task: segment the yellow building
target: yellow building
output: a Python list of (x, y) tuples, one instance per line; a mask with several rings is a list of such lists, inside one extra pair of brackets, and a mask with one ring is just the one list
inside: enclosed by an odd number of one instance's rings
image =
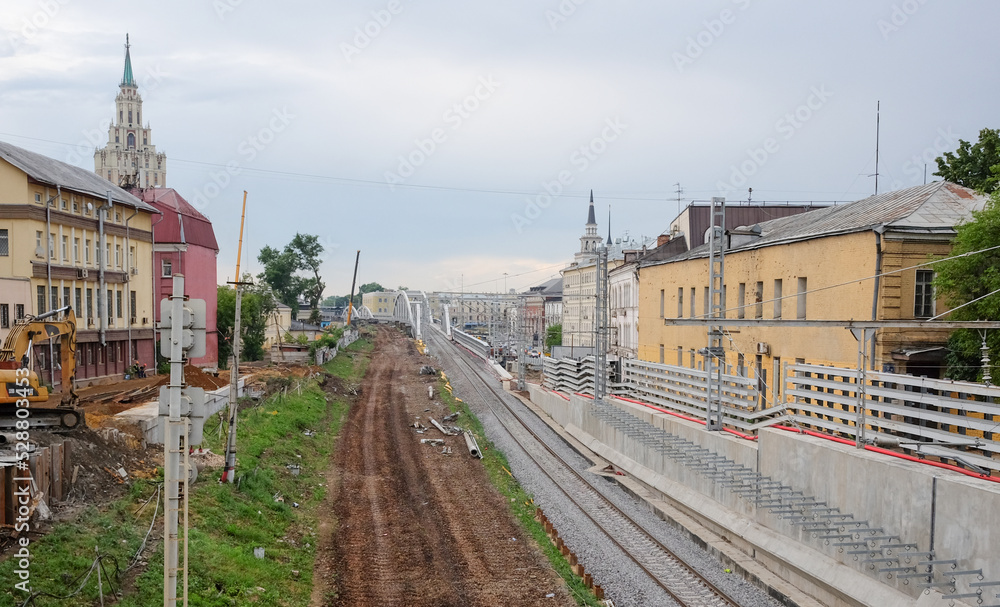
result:
[[(956, 225), (971, 218), (972, 211), (984, 208), (986, 198), (954, 183), (937, 182), (871, 197), (864, 200), (729, 230), (724, 273), (726, 318), (735, 319), (860, 320), (928, 319), (946, 310), (932, 290), (933, 266), (914, 267), (949, 252)], [(665, 326), (664, 319), (702, 317), (708, 314), (708, 251), (707, 244), (666, 260), (641, 264), (639, 276), (639, 359), (704, 369), (704, 357), (697, 352), (708, 345), (707, 326)], [(840, 328), (746, 326), (727, 329), (724, 340), (727, 366), (743, 375), (762, 379), (770, 392), (779, 389), (780, 383), (767, 380), (780, 374), (782, 362), (800, 362), (856, 367), (858, 344), (849, 330)], [(876, 332), (873, 364), (877, 369), (939, 377), (948, 332), (941, 330), (886, 329)], [(875, 274), (893, 272), (876, 281)]]
[(380, 319), (384, 320), (392, 317), (394, 313), (395, 304), (397, 293), (393, 291), (375, 291), (366, 293), (362, 295), (362, 305), (367, 307), (372, 313), (375, 319)]
[[(155, 368), (154, 346), (151, 217), (159, 211), (90, 172), (0, 141), (0, 342), (5, 338), (15, 318), (38, 314), (71, 305), (77, 317), (77, 381), (83, 385), (100, 378), (120, 377), (135, 359)], [(43, 380), (56, 385), (61, 383), (58, 370), (52, 369), (50, 348), (39, 348), (35, 358)]]

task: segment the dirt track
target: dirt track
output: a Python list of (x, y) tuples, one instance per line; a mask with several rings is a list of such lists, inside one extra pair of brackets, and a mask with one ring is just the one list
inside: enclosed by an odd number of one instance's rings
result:
[(489, 483), (481, 462), (470, 457), (461, 436), (446, 437), (453, 455), (441, 455), (441, 448), (420, 444), (420, 438), (443, 438), (436, 429), (419, 435), (410, 426), (417, 415), (429, 427), (428, 417), (444, 415), (443, 405), (428, 400), (427, 385), (436, 382), (437, 376), (419, 376), (419, 366), (428, 362), (416, 352), (414, 346), (395, 330), (381, 328), (358, 402), (354, 404), (338, 442), (337, 460), (340, 482), (335, 494), (338, 526), (333, 542), (337, 564), (335, 599), (330, 592), (328, 605), (359, 607), (396, 605), (419, 606), (573, 605), (565, 586), (510, 516), (505, 499)]

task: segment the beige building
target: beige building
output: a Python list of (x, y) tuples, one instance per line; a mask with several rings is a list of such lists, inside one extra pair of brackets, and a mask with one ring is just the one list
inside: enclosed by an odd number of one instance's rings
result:
[[(945, 310), (932, 290), (933, 266), (922, 265), (935, 256), (948, 255), (956, 225), (971, 218), (972, 211), (984, 208), (986, 198), (954, 183), (937, 182), (871, 197), (851, 204), (822, 209), (731, 230), (731, 241), (725, 257), (725, 306), (730, 319), (865, 320), (897, 320), (928, 319)], [(662, 260), (639, 264), (639, 359), (703, 369), (705, 358), (698, 352), (708, 345), (707, 326), (664, 325), (664, 319), (704, 316), (708, 311), (708, 245)], [(844, 328), (747, 326), (726, 329), (724, 344), (727, 366), (746, 375), (761, 378), (772, 393), (781, 382), (768, 381), (781, 373), (782, 362), (804, 362), (856, 367), (858, 346), (850, 331)], [(876, 332), (873, 365), (876, 369), (939, 377), (948, 334), (946, 330), (886, 329)]]
[[(87, 171), (0, 141), (0, 342), (5, 338), (14, 319), (72, 305), (77, 317), (77, 379), (82, 384), (88, 379), (120, 376), (136, 358), (155, 368), (154, 345), (151, 217), (159, 211), (132, 195)], [(35, 352), (44, 379), (58, 385), (60, 375), (51, 368), (52, 354), (47, 347)]]
[(285, 335), (289, 333), (292, 328), (292, 308), (280, 302), (276, 302), (276, 307), (272, 312), (268, 321), (265, 336), (263, 347), (266, 351), (280, 342), (285, 342)]
[(384, 320), (391, 319), (394, 314), (395, 305), (397, 294), (395, 291), (374, 291), (362, 295), (362, 305), (369, 309), (376, 320)]
[(166, 186), (166, 155), (157, 151), (152, 142), (151, 131), (148, 121), (143, 125), (143, 103), (133, 74), (127, 37), (126, 42), (125, 65), (119, 92), (115, 100), (115, 112), (109, 130), (107, 146), (96, 150), (94, 157), (96, 173), (107, 180), (124, 188), (138, 187), (142, 189)]

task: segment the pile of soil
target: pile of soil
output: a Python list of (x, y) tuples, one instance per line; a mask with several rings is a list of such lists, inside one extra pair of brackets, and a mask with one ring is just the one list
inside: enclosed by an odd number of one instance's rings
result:
[[(184, 367), (185, 381), (189, 386), (202, 388), (208, 391), (213, 391), (228, 385), (228, 381), (207, 373), (198, 367), (189, 364)], [(166, 377), (163, 383), (166, 384), (170, 377)]]

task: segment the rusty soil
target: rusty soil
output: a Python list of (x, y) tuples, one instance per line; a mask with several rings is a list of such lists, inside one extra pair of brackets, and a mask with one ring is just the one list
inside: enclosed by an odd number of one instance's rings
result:
[[(445, 436), (430, 426), (429, 417), (442, 418), (447, 412), (436, 396), (438, 376), (419, 375), (420, 366), (429, 362), (418, 354), (412, 343), (394, 329), (382, 328), (378, 333), (372, 359), (358, 397), (341, 432), (335, 457), (335, 485), (329, 495), (336, 527), (320, 547), (320, 561), (329, 556), (333, 576), (317, 575), (316, 583), (324, 586), (319, 594), (322, 607), (455, 606), (575, 605), (565, 586), (511, 516), (505, 497), (493, 488), (480, 461), (471, 457), (461, 436)], [(443, 438), (453, 453), (442, 455), (442, 447), (422, 444), (420, 438)], [(432, 430), (419, 435), (411, 426), (417, 418)], [(435, 399), (428, 399), (427, 385), (435, 386)], [(326, 569), (318, 562), (317, 574)]]

